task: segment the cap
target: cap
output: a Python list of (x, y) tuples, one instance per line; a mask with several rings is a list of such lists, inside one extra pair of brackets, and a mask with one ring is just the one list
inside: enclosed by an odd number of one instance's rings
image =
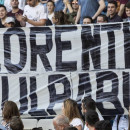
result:
[(7, 17), (5, 21), (5, 23), (12, 23), (10, 22), (15, 23), (15, 19), (12, 17)]

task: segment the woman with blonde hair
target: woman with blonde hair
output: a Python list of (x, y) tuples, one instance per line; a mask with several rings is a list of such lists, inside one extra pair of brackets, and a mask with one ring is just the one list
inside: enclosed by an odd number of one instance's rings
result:
[(1, 123), (7, 130), (10, 130), (10, 121), (13, 116), (17, 116), (20, 117), (20, 114), (17, 106), (15, 102), (11, 101), (6, 101), (4, 104), (3, 110), (2, 113), (3, 119)]
[(66, 99), (63, 103), (62, 109), (62, 113), (69, 118), (69, 124), (77, 128), (78, 130), (82, 130), (83, 128), (83, 122), (80, 114), (79, 111), (78, 107), (77, 102), (71, 99)]

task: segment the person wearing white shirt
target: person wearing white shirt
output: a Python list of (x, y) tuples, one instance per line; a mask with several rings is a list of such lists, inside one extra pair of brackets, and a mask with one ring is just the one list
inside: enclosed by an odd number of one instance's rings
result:
[(47, 14), (46, 13), (44, 7), (40, 2), (39, 4), (39, 0), (27, 0), (28, 5), (25, 6), (23, 15), (17, 14), (16, 13), (16, 18), (19, 22), (20, 20), (21, 26), (26, 27), (24, 26), (29, 27), (40, 26), (44, 26), (46, 23)]

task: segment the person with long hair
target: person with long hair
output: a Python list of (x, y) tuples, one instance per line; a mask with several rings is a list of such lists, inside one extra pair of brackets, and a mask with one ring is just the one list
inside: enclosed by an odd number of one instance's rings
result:
[(80, 114), (79, 111), (78, 107), (77, 102), (71, 99), (66, 99), (63, 103), (62, 109), (62, 113), (69, 118), (69, 124), (77, 128), (78, 130), (82, 130), (83, 128), (83, 122)]
[(20, 116), (20, 114), (17, 106), (15, 102), (11, 101), (6, 101), (4, 104), (3, 110), (2, 113), (3, 119), (1, 123), (7, 130), (10, 130), (10, 121), (13, 116), (21, 117)]

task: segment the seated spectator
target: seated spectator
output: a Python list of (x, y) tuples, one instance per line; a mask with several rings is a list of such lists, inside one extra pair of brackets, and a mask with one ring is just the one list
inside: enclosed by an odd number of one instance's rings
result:
[(20, 114), (17, 106), (15, 102), (11, 101), (6, 101), (4, 104), (3, 110), (2, 113), (3, 119), (1, 123), (6, 129), (10, 129), (10, 121), (13, 116), (17, 116), (20, 117)]
[(15, 20), (15, 27), (21, 27), (20, 23), (15, 17), (16, 14), (20, 14), (23, 15), (23, 11), (22, 10), (18, 8), (19, 3), (18, 0), (11, 0), (11, 4), (12, 10), (9, 12), (7, 14), (8, 17), (13, 17)]
[(83, 122), (80, 114), (79, 111), (78, 107), (77, 102), (71, 99), (66, 99), (63, 103), (62, 109), (62, 113), (69, 118), (69, 124), (77, 128), (78, 130), (82, 130), (83, 128)]
[[(65, 6), (64, 10), (63, 10), (65, 14), (67, 14), (69, 18), (68, 17), (68, 21), (72, 24), (76, 23), (75, 22), (75, 21), (77, 14), (79, 6), (78, 4), (78, 0), (72, 0), (71, 4), (69, 1), (70, 0), (65, 0), (63, 1), (65, 5)], [(68, 12), (67, 13), (67, 11), (68, 11)]]
[(100, 14), (97, 18), (97, 23), (107, 23), (108, 21), (108, 19), (106, 15)]
[(10, 126), (11, 130), (23, 130), (24, 128), (23, 122), (22, 121), (20, 117), (18, 116), (13, 116), (10, 121)]
[(95, 126), (96, 122), (100, 121), (99, 120), (99, 118), (97, 112), (93, 110), (88, 110), (86, 114), (85, 115), (85, 124), (89, 129), (90, 130), (95, 130)]
[(54, 25), (63, 25), (68, 24), (67, 20), (67, 16), (65, 15), (63, 11), (56, 11), (58, 12), (54, 12), (54, 16), (52, 17), (52, 21)]
[(79, 130), (75, 127), (71, 126), (67, 127), (63, 130)]
[(47, 16), (45, 11), (44, 6), (42, 6), (39, 2), (39, 0), (27, 0), (28, 5), (25, 6), (23, 16), (20, 14), (16, 14), (16, 18), (21, 24), (21, 26), (31, 27), (36, 26), (42, 26), (46, 24), (46, 20)]
[(112, 125), (111, 127), (110, 121), (106, 120), (104, 120), (96, 122), (95, 126), (95, 130), (112, 130)]
[(88, 17), (84, 17), (83, 22), (83, 24), (89, 24), (93, 23), (93, 21), (91, 17), (87, 16)]
[(118, 15), (116, 11), (117, 9), (117, 2), (115, 1), (109, 1), (108, 4), (108, 9), (107, 7), (109, 15), (108, 20), (108, 22), (122, 22), (122, 18)]
[(129, 122), (128, 115), (116, 115), (116, 116), (113, 123), (112, 130), (118, 130), (116, 129), (121, 130), (128, 130)]
[(6, 27), (4, 26), (7, 15), (7, 11), (5, 6), (4, 5), (0, 5), (0, 28)]
[(55, 5), (53, 1), (51, 0), (49, 0), (47, 3), (48, 16), (48, 18), (52, 23), (52, 18), (54, 15), (54, 11)]
[(15, 27), (15, 19), (12, 17), (7, 17), (5, 21), (5, 27)]
[(122, 21), (126, 22), (130, 22), (130, 0), (125, 6), (125, 10), (127, 17), (127, 18)]
[(53, 120), (53, 125), (55, 130), (63, 130), (67, 127), (69, 126), (69, 121), (68, 117), (67, 117), (63, 115), (57, 115)]

